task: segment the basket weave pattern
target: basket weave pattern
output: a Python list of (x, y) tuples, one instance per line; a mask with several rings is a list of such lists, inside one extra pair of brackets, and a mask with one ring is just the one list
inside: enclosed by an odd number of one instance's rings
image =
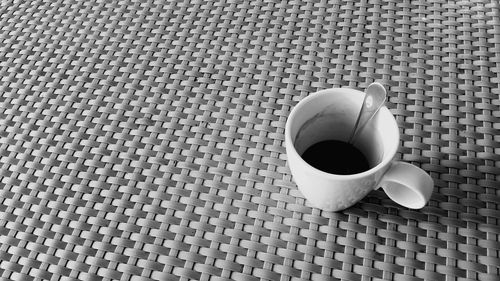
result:
[[(498, 280), (500, 273), (500, 5), (495, 1), (399, 0), (293, 1), (75, 1), (0, 1), (0, 278), (17, 280), (122, 279), (193, 280)], [(398, 158), (421, 167), (433, 177), (436, 187), (428, 205), (420, 210), (409, 210), (394, 203), (381, 191), (374, 191), (355, 206), (335, 214), (310, 207), (298, 191), (288, 169), (284, 145), (284, 125), (292, 107), (310, 93), (335, 86), (363, 89), (375, 80), (386, 85), (389, 95), (387, 105), (399, 123), (402, 137)]]

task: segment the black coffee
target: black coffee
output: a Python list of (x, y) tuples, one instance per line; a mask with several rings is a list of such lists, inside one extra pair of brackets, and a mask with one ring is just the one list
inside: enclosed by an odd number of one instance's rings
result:
[(325, 140), (317, 143), (308, 148), (302, 155), (303, 159), (312, 166), (327, 173), (345, 175), (360, 173), (370, 169), (369, 164), (365, 156), (354, 146), (346, 142), (335, 140)]

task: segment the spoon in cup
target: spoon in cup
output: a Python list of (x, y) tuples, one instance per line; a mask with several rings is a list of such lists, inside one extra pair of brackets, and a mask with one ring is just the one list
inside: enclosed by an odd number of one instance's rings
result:
[(380, 108), (384, 105), (386, 98), (387, 93), (385, 89), (381, 83), (374, 82), (367, 87), (365, 91), (365, 96), (356, 122), (348, 142), (349, 144), (353, 144), (358, 134), (362, 131), (365, 126), (376, 114)]

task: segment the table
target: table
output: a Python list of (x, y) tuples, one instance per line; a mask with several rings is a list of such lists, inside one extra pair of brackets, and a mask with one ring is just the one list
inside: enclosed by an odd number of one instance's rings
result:
[[(99, 1), (5, 1), (0, 2), (0, 275), (2, 279), (25, 280), (140, 280), (484, 280), (500, 279), (500, 4), (496, 1), (399, 0), (239, 1)], [(435, 181), (435, 190), (427, 207), (414, 211), (395, 204), (381, 191), (375, 190), (355, 206), (340, 212), (325, 212), (310, 206), (297, 189), (288, 169), (284, 144), (284, 126), (291, 109), (298, 101), (316, 91), (334, 87), (348, 87), (362, 90), (374, 80), (386, 85), (389, 94), (387, 106), (396, 117), (403, 138), (396, 158), (417, 165), (429, 173)]]

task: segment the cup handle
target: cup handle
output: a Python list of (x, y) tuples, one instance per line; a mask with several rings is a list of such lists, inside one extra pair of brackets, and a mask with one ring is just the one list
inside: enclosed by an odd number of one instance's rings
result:
[(385, 174), (379, 184), (379, 187), (382, 187), (390, 199), (401, 205), (411, 209), (421, 209), (426, 205), (430, 198), (434, 187), (434, 183), (430, 175), (418, 167), (408, 163), (396, 161), (391, 166)]

